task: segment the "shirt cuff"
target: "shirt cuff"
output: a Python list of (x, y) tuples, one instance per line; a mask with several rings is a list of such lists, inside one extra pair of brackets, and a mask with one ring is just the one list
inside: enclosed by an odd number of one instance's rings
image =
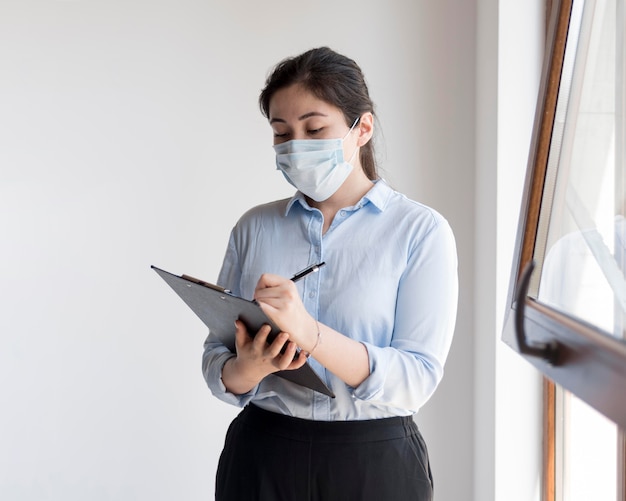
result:
[(362, 342), (368, 353), (370, 374), (353, 392), (354, 397), (361, 400), (372, 400), (378, 398), (384, 391), (385, 374), (387, 373), (387, 367), (388, 363), (386, 358), (379, 347), (366, 342)]
[(204, 376), (208, 386), (214, 396), (225, 402), (239, 407), (243, 407), (249, 403), (256, 394), (258, 390), (258, 385), (253, 388), (248, 392), (240, 395), (236, 395), (227, 390), (222, 380), (222, 370), (226, 362), (231, 358), (235, 356), (228, 349), (225, 352), (213, 355), (210, 360), (205, 360), (204, 367)]

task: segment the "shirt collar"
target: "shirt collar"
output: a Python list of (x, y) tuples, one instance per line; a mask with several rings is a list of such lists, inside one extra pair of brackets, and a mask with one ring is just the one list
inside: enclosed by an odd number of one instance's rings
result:
[[(345, 208), (345, 210), (357, 210), (370, 203), (380, 212), (384, 211), (393, 192), (391, 188), (384, 179), (380, 178), (374, 181), (374, 185), (354, 206)], [(285, 216), (289, 213), (294, 204), (297, 202), (306, 210), (314, 210), (307, 202), (303, 193), (298, 190), (288, 202), (285, 211)]]

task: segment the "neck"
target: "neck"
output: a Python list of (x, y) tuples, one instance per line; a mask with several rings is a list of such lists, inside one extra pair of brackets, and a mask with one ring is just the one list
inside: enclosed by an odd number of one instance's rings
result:
[(360, 166), (355, 167), (352, 172), (337, 191), (328, 199), (321, 202), (318, 202), (306, 197), (309, 205), (320, 210), (324, 217), (324, 233), (330, 226), (337, 212), (343, 208), (355, 205), (372, 187), (374, 183), (364, 173)]

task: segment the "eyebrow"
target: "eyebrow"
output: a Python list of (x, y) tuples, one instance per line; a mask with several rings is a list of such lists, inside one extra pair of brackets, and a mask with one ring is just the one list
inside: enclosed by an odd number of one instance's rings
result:
[[(321, 112), (316, 111), (312, 111), (304, 114), (298, 117), (299, 122), (300, 121), (314, 116), (318, 116), (327, 117), (328, 115)], [(285, 119), (279, 118), (273, 118), (268, 122), (271, 124), (275, 122), (286, 123)]]

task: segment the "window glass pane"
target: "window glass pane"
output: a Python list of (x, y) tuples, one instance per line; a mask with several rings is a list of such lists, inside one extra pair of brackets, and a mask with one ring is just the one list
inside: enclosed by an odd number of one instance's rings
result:
[(600, 500), (612, 501), (617, 499), (617, 464), (618, 430), (616, 425), (570, 393), (558, 388), (560, 396), (556, 398), (560, 403), (557, 408), (560, 439), (557, 443), (557, 466), (556, 499), (563, 501), (581, 501)]
[(554, 178), (546, 186), (543, 197), (538, 240), (543, 244), (536, 247), (534, 256), (541, 269), (537, 298), (543, 302), (588, 322), (616, 336), (623, 337), (626, 308), (626, 283), (624, 276), (626, 233), (623, 151), (616, 144), (616, 135), (624, 125), (616, 104), (623, 100), (624, 84), (616, 67), (623, 65), (624, 49), (616, 44), (617, 23), (616, 0), (576, 1), (572, 23), (579, 23), (579, 31), (568, 39), (568, 49), (573, 62), (568, 75), (565, 61), (559, 98), (561, 109), (557, 111), (557, 124), (549, 159), (548, 176)]

